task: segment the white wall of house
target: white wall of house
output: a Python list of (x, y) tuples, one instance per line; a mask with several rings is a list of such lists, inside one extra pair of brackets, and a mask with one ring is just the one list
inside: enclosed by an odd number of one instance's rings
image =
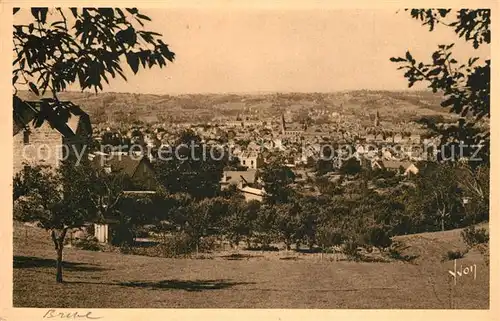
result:
[(94, 235), (100, 243), (108, 243), (109, 237), (108, 238), (109, 232), (109, 228), (108, 224), (94, 224)]
[(39, 128), (30, 123), (29, 126), (29, 131), (22, 130), (13, 136), (13, 158), (14, 176), (17, 172), (21, 171), (25, 163), (32, 166), (39, 165), (47, 165), (52, 166), (55, 168), (59, 166), (59, 162), (62, 157), (62, 151), (63, 137), (58, 131), (54, 129), (45, 121)]
[(263, 201), (263, 196), (261, 195), (257, 195), (252, 193), (248, 193), (244, 192), (243, 194), (246, 201), (249, 202), (253, 200), (255, 200), (261, 202)]

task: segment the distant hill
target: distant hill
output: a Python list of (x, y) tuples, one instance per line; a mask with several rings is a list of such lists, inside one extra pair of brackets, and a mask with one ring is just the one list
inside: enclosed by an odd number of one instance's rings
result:
[[(216, 116), (225, 116), (234, 117), (238, 115), (259, 116), (269, 117), (278, 115), (288, 110), (296, 111), (302, 109), (321, 108), (364, 117), (373, 115), (377, 110), (385, 120), (407, 120), (427, 115), (448, 115), (448, 111), (440, 106), (443, 96), (426, 91), (376, 91), (361, 90), (355, 91), (328, 93), (285, 93), (263, 94), (203, 94), (161, 95), (126, 93), (102, 93), (96, 94), (90, 93), (70, 92), (60, 93), (60, 99), (69, 100), (79, 105), (95, 119), (122, 121), (126, 119), (137, 119), (145, 121), (196, 121), (204, 121), (209, 120)], [(35, 99), (28, 91), (18, 93), (22, 98)]]

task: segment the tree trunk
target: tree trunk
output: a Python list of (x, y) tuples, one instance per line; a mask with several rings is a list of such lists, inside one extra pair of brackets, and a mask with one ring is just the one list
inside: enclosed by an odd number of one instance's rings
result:
[(59, 244), (59, 246), (56, 250), (57, 254), (56, 273), (56, 282), (59, 283), (63, 283), (62, 265), (63, 253), (63, 248), (62, 244)]
[(441, 230), (444, 231), (445, 229), (445, 210), (442, 210), (441, 213)]
[(63, 283), (62, 265), (63, 257), (64, 240), (67, 232), (68, 228), (64, 228), (58, 238), (56, 235), (55, 230), (51, 230), (51, 237), (54, 243), (55, 248), (57, 256), (56, 265), (56, 282), (59, 283)]

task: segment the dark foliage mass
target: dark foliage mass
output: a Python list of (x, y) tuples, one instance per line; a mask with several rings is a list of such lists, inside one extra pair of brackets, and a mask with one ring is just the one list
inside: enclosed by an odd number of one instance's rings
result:
[[(290, 187), (292, 181), (287, 174), (287, 170), (276, 165), (266, 167), (261, 174), (264, 185), (270, 178), (281, 177), (283, 186), (267, 188), (277, 194), (268, 194), (262, 202), (254, 201), (248, 202), (236, 191), (211, 194), (212, 186), (203, 185), (204, 176), (193, 178), (193, 184), (206, 187), (171, 191), (162, 186), (155, 194), (129, 195), (123, 193), (123, 179), (119, 173), (105, 173), (84, 163), (78, 166), (66, 164), (55, 172), (39, 167), (27, 167), (14, 179), (15, 218), (22, 221), (37, 221), (52, 234), (57, 250), (61, 251), (67, 229), (84, 226), (87, 222), (98, 222), (104, 218), (118, 222), (111, 243), (122, 246), (124, 252), (145, 255), (175, 256), (214, 250), (223, 239), (238, 248), (242, 243), (249, 249), (270, 250), (274, 244), (283, 244), (287, 250), (330, 251), (337, 247), (351, 258), (360, 259), (359, 248), (369, 252), (376, 247), (391, 257), (397, 257), (393, 248), (393, 236), (466, 227), (489, 219), (489, 168), (484, 165), (472, 169), (467, 163), (449, 164), (419, 163), (421, 170), (417, 175), (407, 178), (397, 175), (363, 169), (354, 178), (346, 173), (340, 181), (333, 182), (320, 177), (310, 183), (327, 192), (319, 194), (303, 194)], [(131, 246), (139, 232), (144, 238), (154, 234), (160, 245), (151, 249), (138, 252)], [(484, 230), (467, 229), (462, 235), (468, 246), (489, 242)], [(384, 192), (369, 187), (374, 181), (385, 180)], [(172, 177), (183, 175), (178, 170), (168, 168)], [(81, 197), (69, 198), (61, 190)], [(350, 184), (342, 184), (346, 179), (350, 179)]]
[(222, 177), (223, 168), (229, 163), (228, 153), (220, 148), (212, 147), (202, 142), (202, 139), (192, 131), (184, 131), (172, 148), (161, 151), (162, 157), (154, 165), (159, 180), (169, 193), (187, 193), (196, 198), (212, 197), (217, 195), (220, 189), (219, 184)]

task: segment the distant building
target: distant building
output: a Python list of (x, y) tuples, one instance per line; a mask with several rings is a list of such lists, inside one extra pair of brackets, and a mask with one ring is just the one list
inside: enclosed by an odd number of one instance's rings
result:
[(282, 114), (281, 117), (281, 134), (285, 137), (293, 137), (300, 136), (305, 132), (306, 128), (305, 126), (287, 126), (284, 114)]
[(375, 141), (375, 135), (371, 134), (367, 134), (365, 138), (366, 142), (371, 142)]
[(397, 134), (395, 135), (394, 136), (394, 143), (401, 143), (403, 139), (402, 135), (401, 134)]
[(135, 190), (140, 190), (155, 191), (159, 186), (154, 170), (148, 158), (143, 156), (121, 155), (94, 154), (90, 154), (89, 157), (94, 165), (102, 167), (109, 172), (121, 172), (127, 175), (130, 179), (130, 189)]
[[(129, 155), (111, 155), (99, 153), (89, 154), (89, 158), (95, 166), (103, 167), (105, 171), (109, 173), (114, 172), (120, 172), (126, 175), (130, 178), (130, 182), (126, 182), (124, 194), (134, 194), (138, 195), (155, 193), (155, 191), (159, 185), (152, 167), (149, 161), (146, 157), (132, 157)], [(104, 222), (94, 223), (94, 235), (100, 243), (113, 243), (114, 235), (125, 232), (119, 229), (120, 225), (118, 220), (113, 218), (105, 217)]]
[(263, 126), (263, 121), (257, 120), (245, 120), (243, 123), (243, 127), (259, 127)]
[(419, 170), (414, 163), (409, 161), (387, 160), (372, 160), (372, 169), (384, 169), (396, 172), (397, 174), (406, 176), (418, 174)]
[(241, 153), (238, 157), (240, 161), (240, 165), (248, 168), (249, 169), (256, 169), (261, 168), (264, 164), (264, 160), (261, 154), (257, 152), (253, 151), (255, 152), (245, 152)]
[(253, 188), (248, 186), (239, 186), (238, 188), (241, 193), (242, 191), (242, 193), (244, 197), (247, 202), (254, 200), (261, 202), (262, 202), (265, 195), (265, 193), (264, 189)]
[(410, 141), (415, 144), (420, 144), (421, 140), (421, 136), (417, 134), (412, 134), (410, 137)]
[(244, 125), (243, 121), (239, 120), (234, 120), (236, 121), (229, 121), (225, 122), (225, 126), (231, 128), (237, 128), (244, 127)]
[(258, 184), (257, 174), (257, 170), (250, 170), (246, 171), (224, 171), (223, 176), (220, 183), (221, 185), (221, 190), (226, 190), (232, 185), (236, 187), (242, 194), (245, 198), (246, 201), (256, 200), (258, 201), (262, 201), (265, 194), (265, 191), (261, 188), (256, 188)]
[(255, 170), (248, 170), (246, 171), (223, 171), (223, 175), (220, 182), (222, 190), (227, 189), (231, 184), (236, 186), (241, 183), (244, 185), (251, 185), (256, 183), (257, 171)]
[(261, 149), (261, 144), (260, 144), (256, 142), (252, 141), (248, 144), (247, 149), (251, 152), (249, 153), (256, 152), (258, 153)]
[(394, 158), (390, 150), (388, 149), (383, 149), (382, 152), (382, 158), (388, 160), (390, 160)]

